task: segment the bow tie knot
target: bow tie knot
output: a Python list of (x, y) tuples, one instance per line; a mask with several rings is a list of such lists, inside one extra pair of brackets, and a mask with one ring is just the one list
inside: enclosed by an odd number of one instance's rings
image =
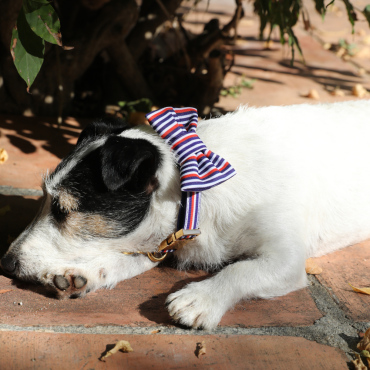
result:
[(216, 154), (210, 151), (196, 133), (198, 119), (197, 110), (194, 108), (177, 108), (167, 107), (147, 114), (146, 116), (150, 124), (153, 128), (171, 147), (180, 166), (181, 186), (181, 190), (187, 192), (197, 192), (209, 189), (227, 180), (236, 174), (235, 170), (227, 161)]

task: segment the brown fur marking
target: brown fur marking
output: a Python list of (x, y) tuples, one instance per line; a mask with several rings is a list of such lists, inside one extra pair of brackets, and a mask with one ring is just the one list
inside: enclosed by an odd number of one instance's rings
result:
[(71, 237), (78, 235), (90, 235), (109, 236), (111, 233), (111, 229), (108, 222), (101, 216), (97, 215), (86, 214), (75, 212), (73, 212), (68, 215), (65, 223), (62, 227), (64, 233), (66, 233)]
[(75, 211), (78, 209), (78, 199), (77, 199), (73, 196), (64, 190), (62, 190), (59, 194), (59, 204), (60, 206), (63, 210), (68, 212)]

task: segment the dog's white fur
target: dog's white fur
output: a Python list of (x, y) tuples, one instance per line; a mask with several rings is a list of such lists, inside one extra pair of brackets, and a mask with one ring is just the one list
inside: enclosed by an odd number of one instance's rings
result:
[[(241, 299), (256, 297), (267, 298), (283, 295), (306, 286), (305, 258), (326, 254), (370, 237), (370, 100), (343, 103), (256, 108), (242, 107), (234, 113), (199, 123), (197, 132), (208, 148), (228, 160), (237, 171), (237, 175), (226, 182), (202, 194), (200, 220), (201, 236), (176, 253), (180, 267), (185, 268), (190, 264), (212, 268), (232, 260), (239, 260), (226, 266), (212, 278), (191, 284), (168, 297), (168, 309), (174, 319), (185, 325), (212, 329), (218, 324), (225, 312)], [(17, 240), (21, 269), (20, 277), (34, 276), (46, 283), (56, 274), (80, 274), (88, 279), (87, 288), (112, 287), (121, 280), (130, 278), (155, 266), (146, 256), (125, 256), (122, 251), (153, 251), (163, 239), (175, 230), (180, 197), (179, 177), (172, 154), (166, 144), (147, 127), (125, 130), (121, 136), (147, 139), (156, 145), (164, 157), (156, 175), (159, 181), (159, 189), (154, 192), (149, 213), (137, 230), (122, 239), (85, 241), (62, 235), (51, 223), (48, 194), (42, 216)]]

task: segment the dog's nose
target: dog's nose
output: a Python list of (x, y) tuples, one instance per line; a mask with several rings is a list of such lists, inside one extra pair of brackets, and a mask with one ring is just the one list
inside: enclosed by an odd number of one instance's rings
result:
[(6, 255), (1, 259), (1, 267), (5, 273), (10, 274), (12, 274), (15, 270), (17, 262), (17, 261), (14, 255), (10, 254)]

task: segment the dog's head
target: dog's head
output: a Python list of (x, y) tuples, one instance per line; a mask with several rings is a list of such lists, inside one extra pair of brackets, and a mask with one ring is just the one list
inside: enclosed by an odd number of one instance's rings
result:
[(120, 120), (106, 120), (92, 123), (82, 132), (72, 153), (61, 161), (53, 172), (45, 176), (42, 187), (44, 193), (42, 205), (34, 220), (22, 234), (14, 241), (1, 261), (2, 270), (21, 279), (39, 282), (54, 289), (61, 296), (77, 295), (102, 286), (113, 286), (119, 281), (142, 272), (154, 265), (143, 255), (126, 255), (121, 252), (152, 251), (171, 232), (176, 218), (175, 207), (166, 207), (166, 202), (176, 204), (179, 194), (171, 193), (171, 182), (176, 182), (175, 169), (171, 155), (166, 146), (150, 127), (132, 128)]

